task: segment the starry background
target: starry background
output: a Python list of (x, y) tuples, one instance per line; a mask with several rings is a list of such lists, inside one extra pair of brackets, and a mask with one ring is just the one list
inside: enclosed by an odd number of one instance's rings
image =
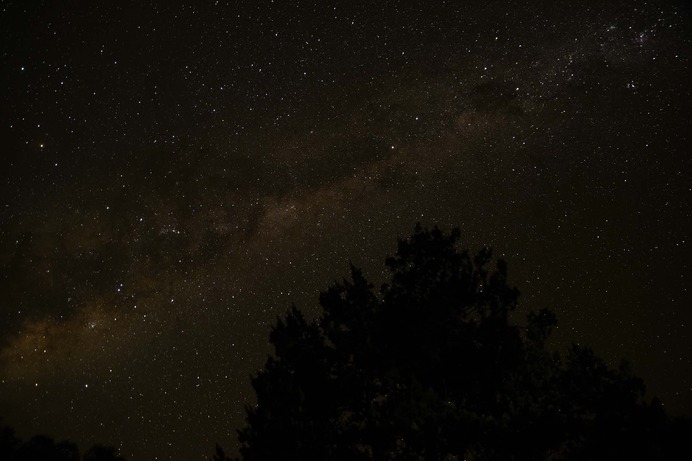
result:
[(498, 1), (472, 2), (193, 2), (2, 1), (0, 163), (0, 417), (25, 437), (41, 432), (78, 442), (83, 449), (96, 441), (117, 446), (128, 459), (201, 459), (211, 454), (215, 441), (235, 451), (235, 430), (244, 423), (244, 406), (254, 401), (248, 377), (265, 363), (270, 325), (293, 303), (314, 316), (318, 292), (347, 273), (350, 260), (377, 284), (384, 281), (383, 260), (417, 223), (461, 228), (464, 247), (490, 246), (509, 263), (511, 281), (522, 290), (522, 309), (548, 307), (558, 313), (557, 347), (573, 342), (590, 344), (613, 365), (626, 356), (671, 414), (692, 414), (691, 176), (690, 11), (684, 2)]

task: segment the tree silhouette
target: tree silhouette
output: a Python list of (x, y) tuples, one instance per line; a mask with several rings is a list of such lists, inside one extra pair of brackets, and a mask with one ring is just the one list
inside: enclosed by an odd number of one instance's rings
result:
[(64, 441), (56, 443), (52, 438), (41, 435), (33, 436), (33, 437), (19, 446), (14, 455), (9, 458), (14, 461), (79, 461), (80, 457), (76, 445), (68, 441)]
[(99, 445), (94, 445), (84, 454), (82, 460), (85, 461), (125, 461), (125, 459), (117, 455), (116, 449), (112, 447), (107, 447)]
[(385, 259), (392, 279), (377, 292), (358, 269), (351, 266), (351, 279), (333, 285), (320, 295), (321, 317), (309, 322), (295, 306), (274, 327), (269, 338), (276, 352), (252, 381), (258, 404), (247, 409), (247, 426), (238, 432), (243, 460), (531, 460), (682, 459), (682, 438), (670, 436), (672, 426), (658, 401), (645, 402), (643, 382), (632, 374), (626, 363), (612, 370), (587, 347), (573, 346), (563, 356), (545, 347), (556, 318), (550, 311), (529, 312), (524, 326), (510, 321), (510, 313), (518, 307), (518, 290), (507, 283), (507, 265), (500, 259), (490, 271), (491, 251), (485, 248), (475, 255), (457, 249), (458, 228), (447, 234), (436, 228), (428, 230), (418, 225), (410, 239), (400, 240), (395, 256)]
[(12, 428), (5, 426), (0, 426), (0, 460), (5, 461), (118, 461), (125, 461), (125, 459), (119, 456), (114, 448), (96, 445), (89, 449), (82, 457), (77, 447), (74, 443), (67, 441), (56, 442), (50, 437), (42, 435), (37, 435), (24, 442), (15, 436)]
[(9, 459), (15, 453), (21, 442), (15, 435), (14, 431), (12, 428), (5, 426), (0, 426), (0, 459), (5, 460)]
[(209, 460), (211, 461), (231, 461), (231, 458), (227, 457), (222, 447), (217, 443), (215, 447), (215, 452), (214, 456)]

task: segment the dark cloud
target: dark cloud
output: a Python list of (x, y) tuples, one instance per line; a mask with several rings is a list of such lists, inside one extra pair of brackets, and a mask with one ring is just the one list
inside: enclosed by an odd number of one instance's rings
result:
[(518, 89), (515, 83), (511, 82), (490, 81), (479, 85), (474, 88), (469, 96), (470, 103), (474, 110), (481, 112), (495, 112), (510, 115), (520, 116), (523, 112), (520, 102), (518, 100)]

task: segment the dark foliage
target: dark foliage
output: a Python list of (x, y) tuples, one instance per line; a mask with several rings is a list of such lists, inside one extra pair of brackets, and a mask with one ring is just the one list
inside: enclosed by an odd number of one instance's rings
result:
[(215, 452), (214, 456), (209, 460), (212, 461), (232, 461), (232, 459), (226, 456), (226, 455), (222, 447), (218, 444), (216, 444), (215, 448)]
[(277, 324), (269, 337), (276, 351), (252, 382), (257, 396), (257, 405), (247, 409), (247, 426), (239, 432), (243, 460), (549, 460), (692, 459), (683, 454), (682, 433), (690, 427), (688, 422), (671, 423), (657, 400), (645, 402), (643, 382), (632, 374), (626, 363), (613, 370), (587, 347), (574, 346), (561, 355), (546, 348), (546, 342), (557, 319), (550, 311), (529, 312), (525, 326), (511, 322), (509, 314), (517, 308), (519, 292), (507, 283), (507, 266), (501, 259), (490, 270), (491, 252), (487, 248), (474, 255), (457, 249), (458, 229), (449, 233), (417, 227), (410, 239), (400, 241), (396, 255), (385, 260), (392, 279), (377, 293), (359, 270), (352, 266), (350, 279), (333, 285), (319, 297), (324, 314), (309, 322), (295, 306)]
[(112, 447), (107, 447), (99, 445), (95, 445), (87, 451), (84, 455), (82, 459), (84, 461), (125, 461), (125, 459), (117, 455), (117, 451)]
[(16, 437), (12, 428), (0, 425), (0, 460), (5, 461), (118, 461), (125, 461), (125, 459), (119, 456), (114, 448), (95, 445), (82, 456), (74, 443), (67, 441), (55, 442), (52, 438), (41, 435), (34, 436), (29, 440), (24, 442)]

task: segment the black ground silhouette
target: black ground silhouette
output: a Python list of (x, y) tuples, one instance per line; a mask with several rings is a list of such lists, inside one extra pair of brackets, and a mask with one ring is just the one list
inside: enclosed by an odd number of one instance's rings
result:
[(119, 456), (115, 448), (98, 445), (93, 446), (81, 456), (76, 444), (66, 440), (57, 442), (52, 438), (44, 435), (37, 435), (24, 442), (16, 436), (13, 429), (7, 426), (0, 426), (0, 460), (7, 461), (126, 461), (123, 457)]

